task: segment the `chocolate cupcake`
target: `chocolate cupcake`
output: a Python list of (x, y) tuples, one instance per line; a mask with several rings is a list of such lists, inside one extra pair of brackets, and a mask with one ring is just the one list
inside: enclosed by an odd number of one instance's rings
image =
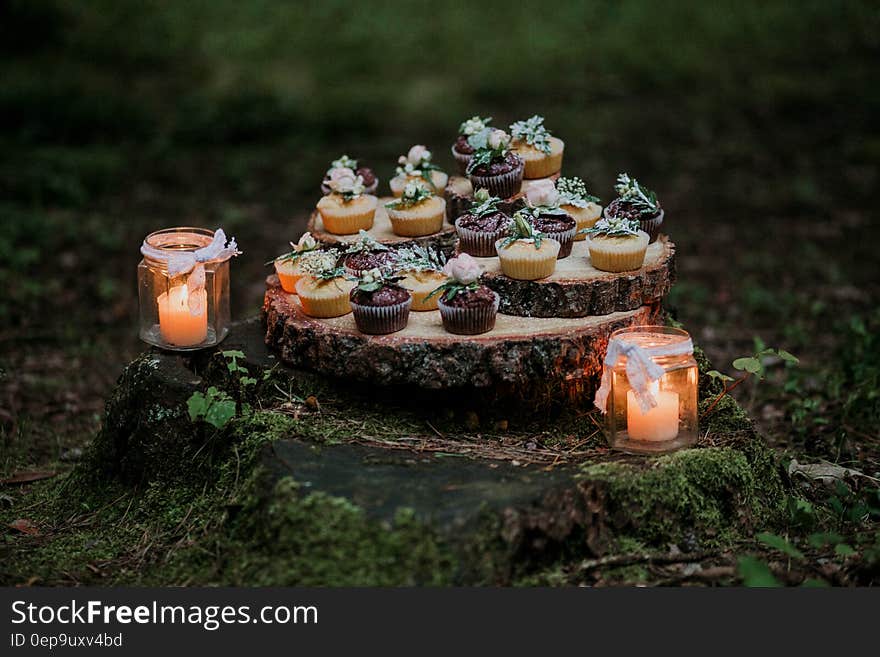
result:
[(641, 230), (649, 235), (650, 243), (655, 242), (664, 219), (664, 212), (654, 192), (646, 187), (642, 186), (635, 178), (631, 178), (627, 173), (620, 173), (615, 188), (618, 194), (618, 198), (612, 201), (604, 210), (604, 216), (609, 219), (635, 220), (639, 222)]
[(476, 335), (492, 330), (494, 326), (500, 299), (496, 293), (487, 287), (478, 283), (482, 269), (475, 259), (467, 254), (462, 254), (447, 262), (442, 271), (449, 277), (447, 281), (432, 292), (432, 296), (439, 293), (438, 307), (445, 330), (451, 333), (465, 335)]
[(388, 276), (377, 268), (363, 273), (359, 279), (357, 286), (352, 289), (350, 295), (351, 306), (358, 329), (364, 334), (382, 335), (397, 332), (406, 327), (412, 300), (410, 292), (396, 284), (397, 278)]
[(438, 302), (439, 309), (444, 328), (447, 332), (462, 335), (476, 335), (488, 332), (494, 328), (500, 299), (498, 294), (484, 285), (480, 285), (472, 289), (463, 291), (451, 297), (448, 291), (443, 293)]
[(524, 165), (521, 158), (510, 150), (510, 137), (502, 130), (486, 130), (471, 137), (469, 143), (476, 149), (468, 166), (467, 173), (474, 190), (485, 189), (493, 196), (503, 199), (508, 199), (521, 191)]
[(360, 231), (359, 239), (355, 242), (351, 243), (343, 253), (342, 264), (346, 273), (351, 276), (359, 277), (363, 272), (373, 269), (388, 269), (393, 267), (396, 257), (396, 252), (373, 238), (365, 231)]
[(358, 160), (351, 158), (344, 153), (340, 158), (331, 162), (331, 166), (327, 171), (321, 185), (321, 190), (324, 195), (329, 194), (333, 191), (330, 185), (332, 170), (338, 168), (348, 168), (353, 170), (357, 176), (361, 176), (365, 194), (375, 194), (379, 181), (372, 169), (364, 166), (358, 166)]
[(469, 254), (476, 257), (491, 257), (496, 255), (495, 242), (505, 236), (509, 229), (511, 217), (499, 208), (500, 198), (491, 196), (487, 190), (481, 189), (477, 193), (470, 209), (455, 221), (455, 226), (459, 237), (458, 248), (459, 252)]
[(574, 218), (564, 213), (559, 214), (553, 213), (541, 213), (537, 216), (533, 216), (530, 221), (537, 231), (543, 233), (549, 238), (559, 242), (560, 248), (557, 259), (562, 259), (568, 257), (571, 253), (575, 235), (577, 230), (577, 223)]
[(466, 175), (467, 167), (476, 149), (469, 141), (472, 136), (488, 128), (491, 121), (491, 117), (482, 118), (478, 116), (474, 116), (460, 124), (459, 134), (455, 142), (452, 147), (452, 154), (462, 175)]

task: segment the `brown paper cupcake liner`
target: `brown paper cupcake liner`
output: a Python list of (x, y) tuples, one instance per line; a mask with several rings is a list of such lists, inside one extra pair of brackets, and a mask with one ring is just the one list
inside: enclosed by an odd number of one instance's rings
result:
[(571, 255), (574, 239), (577, 232), (577, 227), (575, 227), (563, 232), (548, 232), (544, 234), (549, 238), (555, 240), (560, 243), (560, 249), (556, 259), (563, 259)]
[(393, 333), (401, 330), (407, 326), (412, 299), (408, 297), (405, 301), (389, 306), (369, 306), (358, 304), (352, 301), (351, 306), (355, 321), (359, 331), (366, 334), (381, 335)]
[(522, 185), (524, 165), (521, 163), (517, 168), (509, 172), (492, 176), (483, 176), (470, 174), (469, 177), (475, 192), (482, 188), (487, 189), (491, 195), (503, 199), (507, 199), (519, 193), (521, 189)]
[(438, 306), (445, 331), (450, 333), (462, 335), (476, 335), (491, 331), (494, 327), (500, 300), (499, 294), (494, 293), (495, 300), (491, 306), (476, 308), (461, 308), (445, 304), (442, 299), (438, 302)]
[(493, 232), (487, 232), (477, 231), (463, 227), (456, 222), (455, 226), (459, 237), (458, 248), (458, 253), (466, 253), (475, 257), (493, 257), (497, 255), (495, 245), (497, 241), (507, 235), (508, 231), (506, 227)]

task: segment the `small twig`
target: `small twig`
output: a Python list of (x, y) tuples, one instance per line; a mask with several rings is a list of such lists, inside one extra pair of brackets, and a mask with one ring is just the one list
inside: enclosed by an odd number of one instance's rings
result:
[(701, 561), (718, 554), (717, 552), (695, 552), (689, 553), (677, 552), (662, 554), (639, 553), (618, 555), (612, 555), (596, 559), (586, 560), (581, 563), (578, 568), (582, 571), (594, 570), (598, 568), (625, 566), (644, 563), (649, 564), (662, 564), (687, 563)]
[(751, 374), (747, 374), (729, 386), (725, 386), (723, 391), (716, 397), (710, 405), (703, 413), (700, 418), (701, 420), (711, 413), (723, 397), (727, 395), (738, 386), (745, 381), (750, 378)]

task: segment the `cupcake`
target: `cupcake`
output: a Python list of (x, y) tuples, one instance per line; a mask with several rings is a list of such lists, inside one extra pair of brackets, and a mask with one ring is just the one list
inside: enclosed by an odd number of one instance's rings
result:
[(469, 210), (473, 202), (474, 192), (471, 182), (468, 178), (459, 176), (451, 176), (444, 191), (444, 198), (446, 202), (446, 213), (447, 219), (450, 223), (454, 224), (457, 218)]
[(305, 273), (296, 284), (295, 288), (304, 312), (310, 316), (318, 318), (330, 318), (344, 315), (351, 311), (349, 293), (354, 286), (353, 282), (345, 278), (343, 269), (339, 266), (337, 257), (333, 253), (325, 251), (315, 251), (302, 257), (299, 265)]
[(402, 195), (407, 183), (414, 181), (422, 181), (434, 194), (441, 194), (448, 181), (448, 175), (437, 166), (432, 163), (432, 153), (423, 145), (415, 145), (408, 151), (407, 155), (399, 157), (395, 177), (391, 179), (389, 184), (393, 196), (398, 197)]
[(523, 161), (517, 154), (510, 150), (510, 137), (503, 130), (487, 129), (470, 137), (469, 142), (475, 149), (467, 168), (467, 173), (474, 190), (485, 189), (492, 195), (506, 200), (520, 192), (522, 186), (523, 170)]
[(638, 220), (621, 217), (610, 218), (604, 217), (588, 230), (588, 245), (591, 263), (595, 269), (610, 272), (620, 272), (640, 269), (643, 264), (649, 240), (648, 234), (640, 229)]
[(526, 207), (523, 212), (528, 215), (530, 222), (535, 229), (546, 237), (557, 241), (560, 247), (557, 259), (567, 258), (571, 253), (573, 243), (577, 230), (577, 222), (563, 210), (559, 205), (560, 196), (552, 180), (541, 180), (530, 186), (526, 194)]
[(435, 289), (446, 281), (446, 276), (442, 271), (445, 264), (445, 257), (441, 251), (417, 245), (398, 249), (395, 264), (395, 271), (401, 278), (398, 284), (409, 291), (412, 296), (412, 302), (411, 311), (428, 311), (437, 309), (438, 295), (430, 296)]
[(332, 170), (340, 168), (347, 168), (353, 170), (355, 174), (361, 176), (364, 187), (364, 192), (368, 194), (375, 194), (378, 187), (378, 179), (374, 173), (370, 168), (362, 166), (358, 166), (358, 161), (343, 154), (340, 158), (331, 162), (331, 166), (327, 171), (321, 186), (322, 193), (326, 195), (332, 192), (330, 185)]
[(444, 329), (452, 334), (475, 335), (493, 330), (500, 300), (499, 295), (487, 287), (479, 284), (479, 278), (482, 272), (480, 265), (469, 254), (462, 254), (448, 261), (443, 270), (447, 277), (447, 281), (435, 289), (432, 295), (439, 295), (438, 304)]
[(329, 184), (331, 193), (321, 198), (317, 205), (325, 229), (330, 233), (343, 235), (356, 233), (360, 230), (367, 230), (372, 227), (378, 200), (375, 196), (364, 193), (363, 179), (350, 168), (337, 168), (331, 170)]
[(397, 252), (376, 240), (366, 232), (362, 230), (357, 241), (350, 243), (343, 253), (342, 262), (345, 271), (349, 276), (358, 277), (365, 271), (376, 268), (384, 269), (393, 267)]
[(301, 237), (297, 244), (291, 243), (292, 251), (276, 258), (273, 263), (282, 288), (287, 293), (294, 294), (296, 282), (305, 274), (300, 266), (300, 261), (303, 256), (318, 249), (318, 245), (310, 233), (306, 232)]
[(510, 131), (513, 137), (513, 147), (524, 162), (524, 178), (529, 179), (544, 178), (561, 171), (564, 148), (564, 142), (550, 134), (543, 124), (544, 118), (537, 114), (524, 121), (517, 121), (510, 126)]
[(445, 213), (445, 200), (435, 195), (421, 182), (412, 181), (407, 184), (401, 197), (385, 205), (387, 212), (394, 233), (399, 236), (414, 237), (430, 235), (438, 232), (442, 229)]
[(452, 154), (455, 159), (459, 169), (460, 174), (465, 175), (468, 164), (475, 150), (474, 146), (469, 141), (470, 137), (488, 128), (491, 121), (491, 117), (482, 118), (478, 116), (474, 116), (460, 124), (458, 137), (452, 147)]
[(650, 242), (655, 242), (664, 218), (664, 212), (653, 191), (639, 184), (637, 180), (630, 177), (626, 172), (618, 175), (615, 190), (619, 196), (604, 209), (604, 216), (610, 219), (619, 218), (637, 220), (640, 225), (640, 229), (649, 235)]
[(577, 231), (574, 238), (575, 242), (586, 239), (586, 229), (591, 228), (601, 217), (602, 207), (599, 203), (600, 199), (589, 194), (583, 179), (576, 177), (560, 177), (555, 184), (556, 189), (559, 194), (559, 207), (575, 220), (577, 224)]
[(480, 189), (477, 193), (470, 209), (455, 221), (455, 226), (459, 237), (458, 246), (459, 252), (478, 257), (492, 257), (496, 255), (495, 243), (507, 234), (511, 218), (499, 208), (500, 198), (491, 196), (486, 189)]
[(362, 272), (355, 287), (351, 290), (349, 298), (357, 327), (362, 333), (380, 335), (392, 333), (402, 330), (407, 324), (412, 299), (408, 291), (397, 284), (399, 278), (379, 269), (373, 269)]
[(510, 236), (496, 242), (496, 249), (503, 273), (510, 278), (521, 280), (537, 280), (549, 276), (554, 272), (560, 245), (556, 240), (548, 238), (534, 228), (523, 212), (517, 212), (512, 219)]

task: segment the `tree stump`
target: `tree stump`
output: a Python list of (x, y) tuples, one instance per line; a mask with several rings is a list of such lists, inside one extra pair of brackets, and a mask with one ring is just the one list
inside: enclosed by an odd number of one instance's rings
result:
[(598, 380), (609, 335), (617, 329), (652, 322), (659, 306), (645, 306), (599, 317), (577, 318), (533, 318), (499, 314), (494, 331), (478, 336), (458, 336), (445, 332), (438, 311), (410, 313), (408, 326), (400, 332), (383, 336), (364, 335), (358, 331), (352, 315), (328, 319), (315, 319), (304, 314), (297, 296), (284, 293), (274, 276), (269, 276), (263, 310), (267, 326), (266, 342), (286, 363), (324, 374), (383, 385), (402, 384), (431, 389), (443, 389), (469, 386), (484, 387), (503, 385), (525, 386), (578, 379)]
[[(416, 244), (441, 250), (447, 255), (451, 254), (454, 248), (457, 236), (454, 226), (446, 220), (441, 231), (428, 236), (418, 237), (406, 237), (395, 235), (383, 203), (393, 200), (389, 197), (380, 199), (376, 211), (372, 228), (367, 232), (380, 243), (395, 247), (405, 247)], [(321, 217), (317, 211), (313, 211), (307, 225), (307, 229), (318, 242), (334, 246), (344, 246), (360, 239), (359, 234), (345, 235), (336, 235), (325, 230)]]
[(481, 281), (500, 295), (500, 312), (524, 317), (547, 318), (551, 317), (566, 318), (586, 317), (634, 310), (644, 305), (660, 301), (670, 290), (675, 278), (674, 256), (675, 245), (664, 236), (648, 247), (643, 268), (631, 272), (611, 273), (599, 271), (591, 266), (586, 241), (575, 242), (570, 257), (557, 261), (556, 270), (550, 277), (536, 281), (522, 281), (509, 278), (503, 274), (497, 257), (477, 259), (485, 270)]

